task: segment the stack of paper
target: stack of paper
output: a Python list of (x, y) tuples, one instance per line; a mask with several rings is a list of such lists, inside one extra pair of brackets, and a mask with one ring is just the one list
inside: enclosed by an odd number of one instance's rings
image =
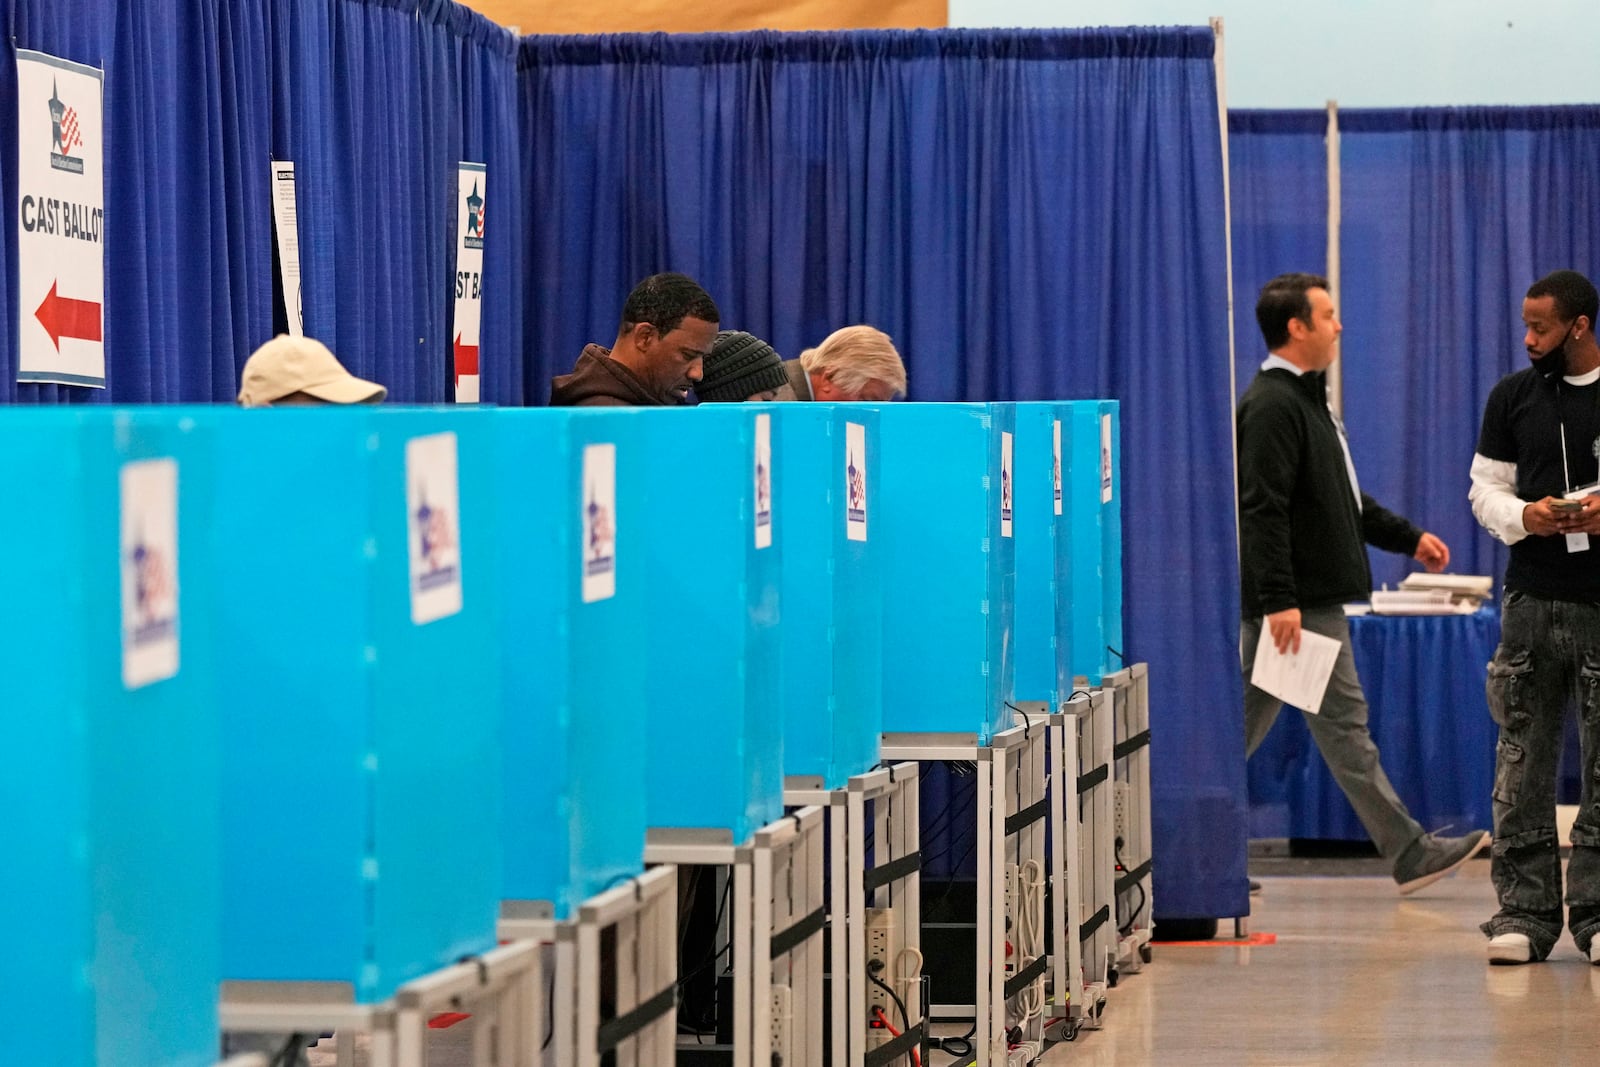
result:
[(1448, 594), (1453, 603), (1470, 605), (1470, 611), (1476, 611), (1484, 600), (1492, 598), (1493, 579), (1489, 576), (1476, 575), (1434, 574), (1420, 572), (1407, 575), (1400, 585), (1401, 591), (1416, 592), (1442, 592)]
[(1478, 602), (1471, 599), (1455, 600), (1448, 590), (1374, 590), (1371, 597), (1371, 610), (1373, 614), (1388, 615), (1428, 615), (1471, 614), (1477, 610)]

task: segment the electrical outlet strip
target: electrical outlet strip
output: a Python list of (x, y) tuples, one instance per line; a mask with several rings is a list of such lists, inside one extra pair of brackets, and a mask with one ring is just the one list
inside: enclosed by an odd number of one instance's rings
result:
[(1132, 784), (1121, 780), (1113, 782), (1114, 824), (1115, 839), (1120, 839), (1125, 845), (1129, 840), (1129, 831), (1132, 788)]
[[(887, 986), (892, 980), (891, 970), (894, 960), (894, 910), (889, 908), (868, 908), (865, 913), (866, 961), (869, 975), (873, 974), (871, 966), (875, 960), (883, 964), (875, 976)], [(888, 992), (868, 977), (865, 982), (864, 1013), (861, 1024), (866, 1034), (866, 1049), (873, 1049), (893, 1039), (887, 1029), (873, 1025), (877, 1020), (876, 1009), (882, 1011), (885, 1018), (895, 1021), (895, 1010)]]
[(1008, 1050), (1006, 1062), (1007, 1067), (1029, 1067), (1043, 1054), (1043, 1043), (1033, 1041), (1025, 1041)]
[(1018, 959), (1016, 937), (1016, 930), (1018, 913), (1018, 866), (1013, 863), (1007, 863), (1005, 868), (1003, 917), (1004, 943), (1001, 947), (1003, 973), (1008, 978), (1017, 971)]
[(785, 1067), (793, 1062), (791, 1042), (791, 1032), (793, 1020), (793, 990), (787, 985), (778, 984), (771, 987), (771, 1063)]

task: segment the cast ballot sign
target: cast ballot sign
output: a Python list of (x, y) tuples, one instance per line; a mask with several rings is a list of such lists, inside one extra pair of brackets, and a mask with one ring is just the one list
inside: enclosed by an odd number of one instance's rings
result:
[(17, 49), (19, 337), (18, 381), (55, 383), (104, 388), (105, 378), (102, 335), (104, 196), (102, 71), (43, 53)]
[(455, 293), (455, 334), (453, 344), (456, 403), (478, 403), (480, 398), (479, 347), (481, 317), (486, 181), (486, 166), (462, 161), (458, 168), (458, 207), (462, 212), (458, 233)]

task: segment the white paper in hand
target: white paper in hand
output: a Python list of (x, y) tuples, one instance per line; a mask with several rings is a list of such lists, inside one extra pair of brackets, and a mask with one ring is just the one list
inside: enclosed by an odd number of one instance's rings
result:
[(1341, 646), (1338, 640), (1302, 629), (1299, 653), (1279, 653), (1264, 620), (1250, 683), (1289, 704), (1312, 714), (1318, 713)]

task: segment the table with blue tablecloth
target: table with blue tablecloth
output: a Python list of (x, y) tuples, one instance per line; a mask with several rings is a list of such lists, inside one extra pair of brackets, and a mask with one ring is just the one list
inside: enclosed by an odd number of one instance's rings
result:
[[(1370, 707), (1370, 728), (1384, 767), (1397, 792), (1423, 827), (1431, 831), (1453, 826), (1454, 834), (1492, 826), (1491, 799), (1497, 729), (1488, 713), (1484, 689), (1486, 669), (1499, 640), (1499, 617), (1491, 606), (1470, 615), (1426, 616), (1360, 616), (1350, 619), (1355, 660)], [(1316, 749), (1301, 712), (1287, 706), (1248, 765), (1251, 837), (1367, 841), (1367, 834)]]

